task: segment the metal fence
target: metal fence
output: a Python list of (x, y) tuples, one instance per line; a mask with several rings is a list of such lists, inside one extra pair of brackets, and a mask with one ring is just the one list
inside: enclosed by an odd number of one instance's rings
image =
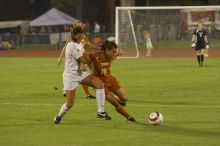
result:
[[(48, 49), (58, 49), (62, 48), (65, 43), (67, 39), (70, 35), (70, 33), (66, 32), (62, 32), (64, 33), (46, 33), (30, 34), (30, 33), (25, 35), (11, 34), (0, 35), (0, 49), (18, 49), (16, 48), (23, 49)], [(97, 36), (105, 40), (109, 37), (115, 36), (114, 35), (114, 33), (100, 33), (96, 34), (90, 33), (86, 33), (87, 37), (92, 41), (94, 37), (98, 37)]]

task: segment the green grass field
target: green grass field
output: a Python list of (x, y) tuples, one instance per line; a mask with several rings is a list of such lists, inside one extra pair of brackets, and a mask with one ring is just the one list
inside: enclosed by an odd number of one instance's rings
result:
[[(126, 108), (136, 119), (139, 122), (135, 124), (127, 123), (125, 118), (119, 115), (110, 104), (106, 102), (106, 111), (113, 117), (112, 121), (101, 120), (96, 118), (96, 114), (97, 108), (95, 100), (86, 99), (81, 87), (78, 88), (76, 104), (63, 119), (60, 125), (53, 125), (53, 118), (58, 112), (65, 99), (62, 95), (62, 76), (63, 66), (56, 66), (56, 58), (0, 58), (0, 111), (1, 115), (0, 126), (0, 145), (3, 146), (122, 146), (208, 146), (219, 146), (220, 144), (220, 85), (220, 58), (208, 58), (204, 67), (198, 67), (195, 58), (184, 58), (160, 59), (156, 58), (146, 59), (119, 59), (113, 64), (112, 73), (117, 76), (129, 96), (129, 101)], [(163, 114), (165, 121), (162, 125), (158, 126), (148, 125), (147, 118), (152, 111), (159, 111)], [(56, 86), (58, 90), (53, 89)]]

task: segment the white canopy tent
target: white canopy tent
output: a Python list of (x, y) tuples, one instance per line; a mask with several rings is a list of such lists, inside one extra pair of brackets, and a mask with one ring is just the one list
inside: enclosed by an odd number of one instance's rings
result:
[(43, 26), (60, 25), (70, 25), (74, 24), (78, 20), (60, 11), (55, 8), (53, 8), (51, 9), (37, 18), (31, 21), (30, 26), (33, 27)]
[(30, 23), (30, 27), (38, 27), (53, 26), (57, 27), (58, 31), (59, 32), (50, 33), (50, 43), (52, 44), (56, 44), (58, 42), (66, 41), (67, 37), (70, 35), (69, 32), (63, 32), (61, 31), (59, 26), (61, 26), (72, 25), (78, 21), (78, 20), (60, 11), (55, 8), (53, 8), (51, 9), (37, 18), (31, 21)]

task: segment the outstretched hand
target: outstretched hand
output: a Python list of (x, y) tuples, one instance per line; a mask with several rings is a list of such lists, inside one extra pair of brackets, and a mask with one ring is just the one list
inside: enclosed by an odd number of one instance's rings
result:
[(121, 52), (117, 52), (116, 56), (119, 56), (124, 55), (124, 52), (120, 51)]
[(209, 49), (209, 45), (207, 43), (206, 48), (207, 49)]

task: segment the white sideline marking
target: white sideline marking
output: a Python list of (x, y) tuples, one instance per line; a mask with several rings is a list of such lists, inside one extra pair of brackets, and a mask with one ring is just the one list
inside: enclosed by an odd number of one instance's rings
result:
[[(167, 108), (171, 107), (175, 107), (190, 108), (220, 108), (220, 106), (216, 105), (215, 106), (207, 105), (153, 105), (145, 104), (147, 105), (139, 104), (129, 104), (129, 106), (138, 107), (169, 107)], [(23, 106), (61, 106), (62, 104), (63, 103), (58, 104), (42, 103), (33, 104), (35, 103), (0, 103), (0, 105), (8, 105)], [(76, 104), (74, 105), (80, 106), (84, 106), (85, 104)], [(91, 105), (93, 106), (97, 104), (86, 104), (87, 105), (85, 106)]]

